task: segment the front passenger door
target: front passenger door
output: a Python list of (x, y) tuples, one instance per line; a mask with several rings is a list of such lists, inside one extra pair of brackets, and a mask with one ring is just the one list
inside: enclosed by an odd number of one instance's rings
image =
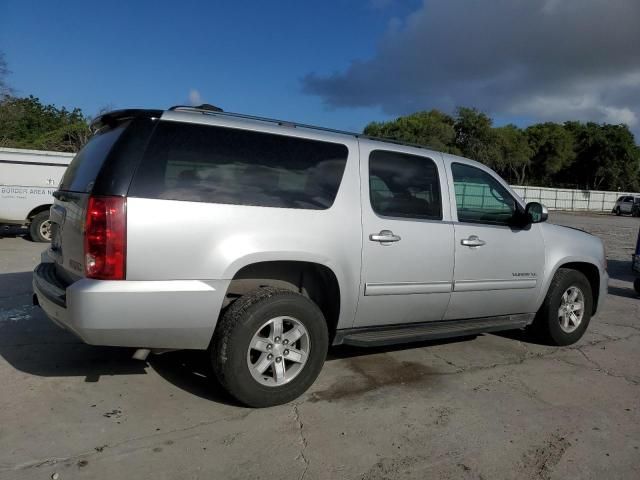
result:
[(522, 208), (506, 187), (498, 180), (490, 170), (465, 163), (455, 162), (450, 164), (452, 183), (451, 187), (455, 192), (457, 222), (454, 222), (455, 247), (454, 285), (450, 304), (445, 319), (475, 318), (534, 312), (539, 291), (542, 285), (542, 276), (545, 259), (544, 244), (539, 224), (532, 224), (525, 227), (514, 226), (513, 220), (518, 208)]

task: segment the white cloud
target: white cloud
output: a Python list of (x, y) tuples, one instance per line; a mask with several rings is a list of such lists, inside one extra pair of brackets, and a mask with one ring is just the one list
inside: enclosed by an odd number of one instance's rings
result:
[(195, 89), (191, 89), (189, 92), (189, 103), (193, 106), (201, 105), (203, 103), (201, 95), (199, 91)]
[(521, 0), (424, 0), (423, 6), (400, 22), (394, 21), (380, 41), (373, 58), (356, 60), (345, 70), (334, 74), (310, 73), (302, 79), (303, 91), (320, 96), (329, 107), (379, 107), (388, 114), (395, 115), (433, 108), (450, 111), (457, 106), (474, 106), (494, 115), (517, 115), (537, 121), (588, 120), (602, 122), (626, 123), (630, 126), (640, 126), (640, 108), (640, 0)]
[(621, 108), (611, 107), (602, 107), (602, 111), (604, 115), (604, 118), (607, 123), (618, 124), (625, 124), (631, 127), (635, 127), (638, 123), (638, 119), (636, 113), (632, 111), (626, 107)]

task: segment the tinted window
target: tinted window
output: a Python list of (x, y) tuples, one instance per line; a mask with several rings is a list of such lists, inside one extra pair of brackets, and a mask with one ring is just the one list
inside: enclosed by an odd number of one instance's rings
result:
[(131, 196), (177, 200), (276, 207), (315, 209), (328, 209), (335, 199), (344, 170), (348, 153), (345, 145), (235, 129), (170, 122), (161, 122), (156, 129), (142, 163), (135, 176), (130, 191)]
[(455, 190), (458, 219), (461, 222), (500, 224), (508, 224), (513, 217), (516, 210), (516, 202), (506, 189), (493, 176), (482, 170), (468, 165), (453, 163), (451, 167)]
[(380, 215), (392, 217), (403, 217), (423, 219), (441, 219), (441, 198), (437, 167), (431, 159), (423, 157), (387, 151), (378, 150), (372, 152), (369, 159), (369, 169), (370, 199), (373, 210)]
[(91, 192), (93, 185), (102, 166), (112, 148), (122, 133), (127, 127), (128, 123), (123, 123), (117, 127), (109, 130), (103, 130), (99, 133), (93, 136), (89, 141), (78, 153), (74, 158), (65, 172), (59, 188), (61, 190), (77, 192)]

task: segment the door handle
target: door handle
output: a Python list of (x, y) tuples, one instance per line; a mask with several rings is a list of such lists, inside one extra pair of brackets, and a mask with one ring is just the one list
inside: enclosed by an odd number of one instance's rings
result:
[(401, 240), (401, 236), (395, 235), (391, 230), (381, 230), (378, 234), (369, 234), (369, 240), (383, 243), (397, 242)]
[(466, 239), (462, 239), (461, 242), (462, 245), (472, 247), (478, 247), (482, 246), (486, 244), (486, 242), (480, 239), (475, 235), (471, 235)]

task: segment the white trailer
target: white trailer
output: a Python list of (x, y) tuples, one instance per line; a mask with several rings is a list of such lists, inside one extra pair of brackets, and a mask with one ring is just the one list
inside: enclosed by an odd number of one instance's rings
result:
[(49, 217), (49, 210), (53, 202), (53, 193), (57, 188), (65, 171), (75, 154), (58, 152), (8, 148), (0, 148), (0, 224), (25, 225), (29, 227), (31, 237), (35, 241), (49, 241), (51, 236)]

